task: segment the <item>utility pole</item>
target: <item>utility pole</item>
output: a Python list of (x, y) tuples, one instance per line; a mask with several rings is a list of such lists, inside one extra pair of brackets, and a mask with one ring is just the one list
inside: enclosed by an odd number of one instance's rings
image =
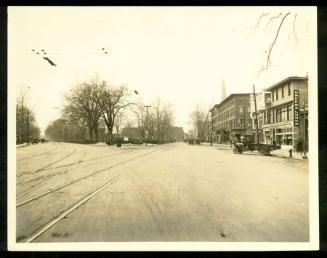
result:
[(29, 146), (29, 140), (30, 136), (29, 138), (30, 132), (30, 123), (29, 119), (30, 121), (29, 115), (29, 111), (27, 108), (27, 143)]
[(246, 120), (245, 113), (245, 108), (243, 111), (243, 123), (244, 137), (246, 136), (246, 121), (245, 118)]
[(146, 108), (146, 117), (145, 121), (146, 119), (145, 126), (145, 135), (146, 133), (145, 137), (146, 147), (147, 145), (147, 138), (148, 134), (147, 129), (148, 115), (148, 108), (152, 106), (149, 105), (145, 105), (144, 107)]
[(256, 134), (256, 139), (255, 143), (258, 143), (259, 142), (258, 135), (258, 124), (257, 113), (257, 109), (256, 96), (255, 89), (255, 85), (253, 85), (253, 95), (254, 99), (255, 113), (255, 118)]
[(23, 139), (21, 139), (24, 143), (25, 133), (27, 133), (23, 131), (25, 131), (24, 124), (25, 123), (24, 120), (24, 97), (22, 89), (21, 90), (21, 94), (22, 100), (21, 107), (22, 105), (21, 110), (21, 124), (20, 128), (21, 138)]

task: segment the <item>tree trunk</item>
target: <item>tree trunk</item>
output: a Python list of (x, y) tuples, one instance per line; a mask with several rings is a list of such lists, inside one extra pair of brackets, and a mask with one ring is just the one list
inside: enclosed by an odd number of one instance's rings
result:
[(113, 127), (111, 125), (108, 129), (109, 142), (111, 146), (112, 144), (113, 146), (113, 136), (112, 135), (113, 131)]
[(93, 125), (94, 134), (95, 138), (94, 140), (97, 142), (98, 142), (98, 124), (96, 121)]
[(88, 127), (89, 127), (89, 141), (93, 141), (93, 128), (90, 124)]

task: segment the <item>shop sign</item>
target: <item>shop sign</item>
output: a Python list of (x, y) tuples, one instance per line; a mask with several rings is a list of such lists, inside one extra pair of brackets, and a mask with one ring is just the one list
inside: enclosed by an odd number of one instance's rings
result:
[(294, 119), (293, 120), (294, 126), (299, 126), (299, 92), (298, 90), (294, 90), (293, 94), (294, 98), (293, 100), (294, 102), (294, 117), (293, 115)]

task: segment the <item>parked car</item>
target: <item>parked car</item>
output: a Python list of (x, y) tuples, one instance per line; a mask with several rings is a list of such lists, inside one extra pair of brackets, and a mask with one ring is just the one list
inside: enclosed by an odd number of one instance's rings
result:
[(233, 152), (236, 154), (241, 154), (245, 151), (257, 151), (262, 154), (265, 155), (270, 155), (270, 152), (274, 150), (282, 148), (281, 147), (281, 146), (274, 144), (270, 144), (256, 143), (248, 142), (245, 137), (245, 139), (242, 142), (234, 143)]
[(33, 138), (31, 143), (34, 144), (38, 144), (40, 140), (38, 139), (40, 138)]

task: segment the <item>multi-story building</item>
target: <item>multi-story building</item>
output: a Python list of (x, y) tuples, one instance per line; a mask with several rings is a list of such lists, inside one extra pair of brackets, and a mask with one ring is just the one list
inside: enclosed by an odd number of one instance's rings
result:
[(262, 128), (265, 140), (268, 143), (275, 143), (283, 146), (287, 145), (296, 150), (303, 148), (303, 144), (305, 141), (306, 150), (308, 145), (308, 105), (308, 77), (289, 77), (267, 88), (266, 91), (271, 92), (271, 105), (267, 107), (266, 114), (266, 121)]
[[(267, 110), (271, 105), (271, 92), (263, 92), (259, 93), (256, 93), (256, 101), (254, 101), (254, 94), (251, 94), (250, 99), (251, 99), (251, 103), (250, 105), (251, 109), (251, 113), (250, 115), (252, 120), (253, 138), (255, 142), (257, 137), (256, 134), (257, 134), (256, 129), (256, 120), (257, 118), (258, 130), (258, 142), (263, 143), (268, 143), (265, 137), (264, 138), (263, 127), (266, 123), (267, 125)], [(256, 108), (255, 106), (256, 103)]]
[(217, 104), (210, 110), (213, 123), (213, 129), (214, 141), (220, 143), (229, 143), (232, 141), (240, 141), (240, 137), (244, 135), (252, 135), (251, 127), (250, 106), (250, 93), (242, 93), (240, 94), (232, 94), (230, 95), (218, 104)]

